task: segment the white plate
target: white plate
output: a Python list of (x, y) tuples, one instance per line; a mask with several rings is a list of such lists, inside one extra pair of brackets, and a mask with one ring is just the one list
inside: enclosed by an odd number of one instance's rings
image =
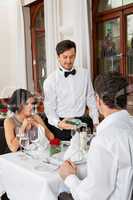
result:
[(45, 163), (43, 162), (34, 167), (34, 169), (38, 171), (43, 173), (44, 172), (50, 172), (54, 171), (58, 169), (58, 166), (50, 164), (51, 163)]
[(86, 163), (86, 159), (84, 158), (78, 161), (73, 161), (76, 165), (85, 164)]
[[(60, 165), (62, 163), (63, 163), (64, 160), (63, 159), (64, 156), (62, 151), (61, 153), (55, 154), (51, 157), (53, 160), (53, 161), (56, 160), (54, 161)], [(86, 158), (85, 157), (80, 160), (76, 161), (71, 160), (77, 165), (86, 163)]]

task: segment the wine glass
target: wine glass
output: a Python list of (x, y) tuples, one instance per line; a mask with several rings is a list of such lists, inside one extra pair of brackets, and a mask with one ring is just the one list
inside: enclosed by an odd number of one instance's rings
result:
[(34, 144), (34, 149), (37, 149), (38, 148), (39, 138), (38, 129), (35, 127), (29, 130), (29, 138), (31, 143)]
[[(27, 149), (28, 151), (29, 145), (29, 139), (28, 134), (23, 132), (20, 127), (17, 127), (16, 130), (16, 137), (18, 140), (20, 147), (20, 151), (24, 153), (26, 153)], [(22, 159), (26, 159), (25, 155), (23, 154), (19, 154), (19, 155)]]
[(22, 133), (20, 136), (19, 142), (20, 140), (20, 146), (23, 152), (26, 152), (24, 151), (28, 150), (29, 146), (29, 138), (27, 133)]

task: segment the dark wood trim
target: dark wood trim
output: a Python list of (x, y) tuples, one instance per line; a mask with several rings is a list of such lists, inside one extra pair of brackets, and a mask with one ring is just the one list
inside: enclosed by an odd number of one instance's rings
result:
[(119, 11), (117, 12), (109, 13), (105, 15), (98, 16), (96, 19), (97, 22), (101, 22), (113, 19), (120, 17), (121, 13), (121, 11)]
[(45, 33), (44, 27), (36, 28), (35, 27), (35, 20), (38, 13), (41, 7), (44, 6), (44, 1), (42, 0), (38, 0), (38, 1), (32, 4), (31, 4), (30, 8), (31, 22), (31, 34), (32, 46), (31, 44), (32, 52), (32, 70), (33, 74), (34, 88), (35, 92), (39, 92), (40, 93), (39, 77), (38, 72), (37, 60), (37, 56), (36, 41), (35, 43), (36, 39), (36, 33), (39, 32), (43, 32)]
[(96, 35), (97, 29), (96, 31), (97, 26), (95, 13), (97, 12), (97, 8), (98, 0), (92, 0), (91, 5), (92, 3), (92, 34), (93, 44), (92, 42), (93, 48), (93, 80), (95, 78), (98, 72), (97, 73), (96, 58)]
[[(98, 17), (104, 15), (102, 16), (109, 14), (110, 14), (121, 11), (128, 9), (132, 9), (133, 5), (133, 3), (123, 6), (111, 9), (101, 12), (97, 12), (96, 15)], [(98, 7), (98, 2), (97, 4), (94, 5)], [(97, 11), (97, 7), (95, 10)]]

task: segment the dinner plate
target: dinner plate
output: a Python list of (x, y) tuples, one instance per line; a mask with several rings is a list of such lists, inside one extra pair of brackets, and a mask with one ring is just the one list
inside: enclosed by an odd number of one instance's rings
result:
[(43, 173), (44, 172), (50, 172), (54, 171), (58, 169), (58, 167), (59, 166), (48, 163), (41, 162), (41, 163), (35, 166), (34, 169), (38, 171)]
[(86, 159), (84, 158), (82, 159), (77, 161), (73, 161), (76, 165), (85, 164), (86, 163)]
[[(64, 162), (63, 158), (64, 156), (62, 152), (61, 153), (55, 154), (52, 156), (53, 162), (55, 159), (55, 162), (59, 164), (59, 165), (63, 163)], [(73, 159), (72, 162), (73, 162), (77, 165), (83, 164), (86, 163), (86, 157), (83, 157), (82, 159), (74, 161)]]

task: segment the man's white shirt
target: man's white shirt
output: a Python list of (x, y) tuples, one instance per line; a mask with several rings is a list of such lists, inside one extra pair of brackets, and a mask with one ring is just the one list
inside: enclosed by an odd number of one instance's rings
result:
[(77, 176), (73, 175), (68, 176), (65, 181), (66, 184), (70, 189), (72, 193), (75, 200), (109, 200), (107, 199), (114, 200), (130, 200), (131, 191), (133, 187), (133, 123), (131, 122), (131, 118), (126, 110), (121, 110), (123, 111), (116, 112), (110, 115), (106, 118), (98, 125), (97, 130), (97, 134), (91, 143), (90, 148), (88, 153), (87, 166), (87, 176), (83, 181), (79, 180)]
[(94, 95), (94, 91), (92, 85), (87, 69), (80, 68), (76, 69), (76, 74), (74, 75), (70, 75), (67, 77), (64, 76), (64, 70), (62, 67), (61, 70), (59, 68), (54, 72), (45, 80), (44, 85), (44, 95), (45, 97), (44, 102), (45, 108), (45, 112), (48, 118), (49, 123), (55, 126), (57, 126), (58, 122), (59, 122), (59, 118), (82, 117), (85, 111), (86, 105), (89, 107), (89, 113), (93, 120), (93, 123), (96, 124), (98, 123), (98, 112), (96, 107), (96, 103)]

